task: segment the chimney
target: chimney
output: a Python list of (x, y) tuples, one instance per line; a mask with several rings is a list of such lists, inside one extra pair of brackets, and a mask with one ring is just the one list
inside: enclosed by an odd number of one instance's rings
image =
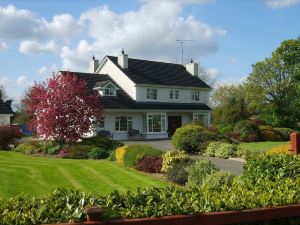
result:
[(122, 67), (120, 68), (127, 69), (128, 67), (128, 55), (126, 54), (124, 54), (124, 49), (122, 49), (122, 51), (120, 55), (118, 57), (118, 64)]
[(95, 73), (99, 65), (99, 60), (96, 60), (94, 54), (91, 61), (90, 60), (89, 71), (91, 73)]
[(191, 63), (186, 64), (186, 68), (187, 72), (188, 72), (192, 75), (194, 76), (198, 76), (198, 64), (193, 62), (192, 58), (190, 62)]

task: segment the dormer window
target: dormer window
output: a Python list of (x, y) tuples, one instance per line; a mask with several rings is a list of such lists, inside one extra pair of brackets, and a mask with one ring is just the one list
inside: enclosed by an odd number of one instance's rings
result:
[(200, 91), (196, 90), (193, 90), (191, 93), (191, 97), (192, 101), (196, 101), (196, 102), (200, 101)]
[(116, 96), (116, 87), (112, 84), (110, 83), (106, 85), (103, 89), (103, 96)]
[(178, 100), (179, 98), (179, 91), (177, 90), (170, 90), (170, 99), (173, 100)]

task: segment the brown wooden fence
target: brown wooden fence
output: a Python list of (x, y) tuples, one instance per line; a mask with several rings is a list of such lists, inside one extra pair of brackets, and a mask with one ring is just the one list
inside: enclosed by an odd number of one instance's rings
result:
[(300, 203), (295, 205), (285, 206), (281, 206), (269, 208), (262, 208), (246, 210), (237, 211), (215, 212), (209, 213), (205, 213), (198, 215), (188, 215), (168, 216), (156, 218), (128, 219), (115, 220), (105, 221), (102, 216), (104, 212), (102, 208), (93, 207), (85, 209), (85, 213), (87, 214), (87, 222), (80, 223), (66, 224), (59, 224), (62, 225), (118, 225), (227, 225), (231, 224), (251, 222), (268, 220), (289, 218), (296, 217), (300, 217)]

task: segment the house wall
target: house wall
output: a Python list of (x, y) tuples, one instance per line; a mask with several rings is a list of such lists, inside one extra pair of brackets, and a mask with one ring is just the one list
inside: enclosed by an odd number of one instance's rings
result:
[[(134, 88), (136, 88), (136, 101), (142, 102), (149, 101), (165, 102), (184, 103), (206, 103), (207, 105), (209, 98), (209, 90), (201, 89), (196, 89), (198, 88), (193, 89), (162, 87), (148, 86), (138, 86), (138, 85)], [(148, 87), (149, 88), (155, 88), (158, 90), (157, 93), (157, 100), (147, 100), (146, 95)], [(192, 101), (191, 96), (191, 94), (193, 90), (200, 90), (200, 101), (198, 102)], [(170, 90), (179, 90), (179, 99), (170, 99)]]
[(102, 74), (107, 74), (114, 80), (116, 84), (122, 88), (132, 99), (136, 100), (136, 94), (135, 87), (135, 83), (130, 80), (113, 62), (108, 59), (107, 59), (100, 68), (101, 69), (97, 70), (97, 73)]
[(1, 114), (0, 117), (0, 125), (9, 125), (10, 123), (10, 119), (11, 115), (9, 114)]

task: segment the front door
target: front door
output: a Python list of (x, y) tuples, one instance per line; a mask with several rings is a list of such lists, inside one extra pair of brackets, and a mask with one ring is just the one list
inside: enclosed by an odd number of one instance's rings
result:
[(181, 116), (168, 116), (168, 127), (169, 135), (173, 135), (175, 132), (177, 128), (181, 127), (182, 123), (182, 119)]

